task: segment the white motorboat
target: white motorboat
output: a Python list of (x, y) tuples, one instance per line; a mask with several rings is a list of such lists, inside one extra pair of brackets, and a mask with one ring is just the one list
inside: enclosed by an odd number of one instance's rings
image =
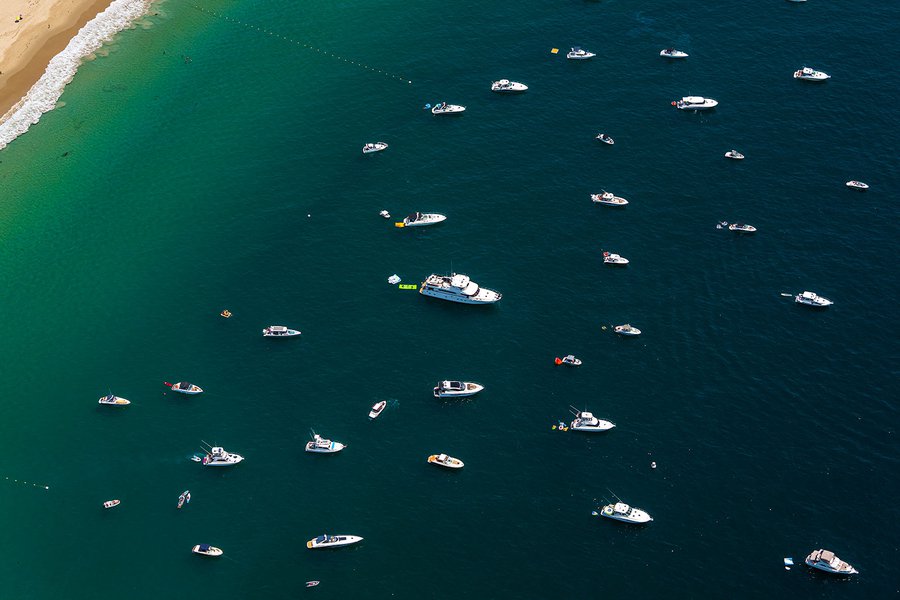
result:
[(461, 469), (464, 465), (463, 461), (442, 453), (443, 454), (437, 454), (431, 455), (427, 458), (427, 462), (433, 464), (444, 467), (454, 469)]
[(383, 210), (379, 212), (379, 215), (386, 219), (390, 219), (391, 217), (390, 213), (386, 210)]
[(434, 274), (429, 275), (420, 287), (420, 294), (455, 302), (471, 304), (490, 304), (498, 302), (502, 297), (499, 292), (480, 287), (466, 275), (453, 273), (449, 276), (445, 276)]
[(105, 501), (102, 506), (106, 509), (109, 509), (117, 506), (122, 502), (118, 499), (112, 499), (114, 500)]
[(323, 534), (307, 542), (307, 549), (322, 549), (333, 548), (351, 545), (363, 541), (363, 537), (351, 535), (333, 535)]
[(323, 438), (323, 437), (313, 431), (313, 439), (306, 444), (305, 449), (307, 452), (318, 453), (335, 453), (343, 450), (346, 446), (342, 443)]
[(217, 557), (223, 555), (223, 551), (219, 548), (212, 546), (208, 544), (199, 544), (192, 547), (192, 552), (196, 554), (213, 557)]
[(244, 460), (243, 456), (225, 451), (224, 447), (212, 447), (210, 451), (201, 459), (202, 465), (209, 467), (226, 467), (235, 465)]
[(753, 233), (758, 230), (753, 226), (748, 224), (738, 223), (733, 223), (728, 226), (728, 230), (740, 233)]
[(196, 385), (192, 384), (188, 382), (180, 382), (173, 384), (167, 384), (173, 392), (176, 392), (189, 395), (193, 395), (198, 394), (203, 392), (202, 388)]
[(367, 143), (363, 146), (362, 150), (363, 154), (367, 154), (372, 153), (383, 151), (389, 147), (387, 143), (383, 142), (376, 142), (374, 143)]
[(584, 60), (589, 59), (597, 55), (596, 54), (582, 49), (582, 48), (577, 46), (572, 48), (567, 54), (567, 59), (576, 60)]
[(615, 424), (609, 421), (596, 418), (591, 412), (585, 411), (579, 411), (573, 408), (572, 411), (576, 418), (570, 423), (570, 429), (574, 431), (586, 432), (591, 433), (607, 431), (615, 427)]
[(301, 335), (300, 331), (287, 328), (284, 326), (275, 325), (265, 328), (262, 332), (263, 337), (293, 337)]
[(793, 77), (797, 79), (816, 82), (824, 82), (832, 77), (824, 72), (815, 70), (806, 66), (794, 72)]
[(445, 221), (447, 217), (444, 215), (436, 213), (426, 213), (414, 212), (405, 217), (401, 223), (397, 223), (396, 226), (401, 227), (417, 227), (433, 225)]
[(606, 144), (610, 145), (614, 145), (615, 141), (608, 134), (604, 133), (600, 133), (594, 138)]
[(823, 308), (832, 305), (834, 302), (809, 291), (805, 291), (795, 297), (795, 302), (801, 304), (817, 308)]
[(374, 419), (378, 417), (382, 413), (386, 406), (386, 401), (380, 401), (373, 405), (369, 413), (369, 419)]
[(617, 502), (613, 504), (606, 505), (600, 510), (599, 514), (604, 517), (628, 523), (637, 524), (645, 524), (654, 520), (649, 514), (642, 510), (621, 502)]
[(582, 361), (574, 356), (570, 354), (565, 356), (562, 358), (555, 358), (555, 364), (559, 365), (576, 366), (582, 366)]
[(433, 392), (434, 397), (439, 398), (455, 398), (472, 396), (483, 390), (484, 386), (477, 383), (458, 381), (444, 380), (439, 382), (437, 386), (434, 387)]
[(822, 549), (817, 549), (812, 552), (806, 557), (805, 562), (810, 567), (833, 574), (842, 575), (851, 575), (856, 574), (859, 572), (848, 563), (838, 558), (833, 552)]
[(690, 55), (688, 53), (678, 50), (674, 48), (668, 48), (660, 51), (659, 55), (663, 57), (677, 59), (681, 59), (686, 58)]
[(735, 160), (742, 160), (745, 158), (744, 155), (736, 150), (733, 149), (727, 152), (723, 155), (727, 158)]
[(628, 204), (627, 200), (621, 197), (616, 196), (610, 192), (603, 191), (601, 194), (592, 194), (591, 196), (592, 202), (612, 206), (624, 206)]
[(865, 190), (869, 189), (869, 185), (860, 181), (853, 180), (846, 182), (845, 186), (852, 188), (861, 190)]
[(511, 81), (507, 79), (500, 79), (502, 80), (492, 82), (491, 89), (493, 92), (504, 93), (520, 93), (528, 90), (528, 86), (519, 82)]
[(637, 336), (641, 334), (641, 330), (628, 324), (622, 324), (614, 327), (614, 332), (620, 335), (627, 336)]
[(718, 104), (716, 100), (699, 96), (687, 96), (677, 101), (673, 101), (671, 104), (677, 108), (683, 110), (688, 110), (699, 111), (714, 109)]
[(603, 261), (605, 264), (621, 266), (627, 265), (630, 261), (628, 259), (617, 254), (604, 251), (603, 254)]
[(448, 104), (446, 102), (442, 102), (435, 105), (431, 110), (432, 114), (437, 115), (445, 115), (462, 114), (466, 110), (465, 106)]
[(98, 403), (102, 405), (109, 405), (120, 406), (129, 405), (131, 402), (127, 399), (116, 396), (112, 394), (109, 394), (99, 399)]

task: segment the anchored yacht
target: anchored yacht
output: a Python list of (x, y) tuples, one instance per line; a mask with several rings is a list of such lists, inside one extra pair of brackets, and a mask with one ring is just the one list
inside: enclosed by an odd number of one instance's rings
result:
[(223, 555), (223, 551), (219, 548), (206, 544), (198, 544), (193, 547), (192, 550), (193, 553), (212, 557), (217, 557)]
[(630, 263), (628, 259), (617, 254), (604, 251), (603, 254), (603, 263), (611, 265), (619, 265), (624, 266)]
[(690, 55), (688, 53), (678, 50), (674, 48), (668, 48), (660, 51), (660, 56), (668, 58), (679, 59), (686, 58)]
[(613, 327), (616, 334), (627, 336), (637, 336), (641, 334), (641, 330), (628, 324), (624, 324)]
[(232, 466), (237, 464), (244, 460), (243, 456), (225, 451), (223, 447), (214, 447), (201, 459), (202, 465), (209, 467), (223, 467)]
[(196, 385), (192, 384), (188, 382), (179, 382), (174, 384), (170, 384), (170, 389), (174, 392), (190, 395), (198, 394), (203, 392), (202, 388)]
[(388, 148), (388, 144), (384, 142), (377, 142), (373, 143), (367, 143), (363, 146), (362, 150), (363, 154), (373, 153), (383, 151)]
[(834, 302), (809, 291), (805, 291), (795, 297), (795, 302), (801, 304), (817, 308), (823, 308), (832, 305)]
[(265, 328), (262, 332), (263, 337), (292, 337), (301, 335), (300, 331), (287, 328), (284, 326), (275, 325)]
[(576, 418), (570, 423), (570, 430), (590, 433), (607, 431), (615, 427), (614, 423), (596, 418), (591, 412), (585, 411), (579, 411), (573, 408), (572, 411)]
[(458, 381), (444, 380), (439, 382), (433, 391), (435, 398), (446, 398), (467, 397), (472, 396), (483, 390), (484, 386), (477, 383)]
[(639, 524), (647, 523), (654, 520), (649, 514), (642, 510), (621, 502), (616, 502), (618, 503), (605, 505), (601, 510), (599, 514), (604, 517), (628, 523)]
[(797, 79), (816, 82), (824, 82), (832, 77), (824, 72), (815, 70), (806, 66), (794, 72), (793, 77)]
[(507, 79), (502, 79), (498, 81), (492, 82), (491, 90), (500, 93), (520, 93), (528, 90), (528, 86), (519, 82), (511, 81)]
[(344, 444), (327, 439), (313, 432), (313, 440), (307, 442), (305, 449), (307, 452), (318, 453), (337, 453), (345, 448)]
[(426, 213), (414, 212), (405, 217), (402, 223), (398, 224), (398, 227), (418, 227), (432, 225), (442, 222), (448, 218), (444, 215), (436, 213)]
[(683, 110), (703, 111), (715, 108), (719, 104), (716, 100), (699, 96), (687, 96), (677, 101), (673, 101), (671, 104), (677, 108)]
[(463, 461), (442, 453), (440, 454), (431, 455), (427, 458), (427, 462), (433, 464), (447, 468), (454, 469), (462, 468), (464, 465)]
[(363, 541), (363, 537), (351, 535), (331, 535), (323, 534), (307, 542), (307, 549), (314, 549), (335, 548), (355, 544)]
[(612, 206), (624, 206), (628, 204), (628, 202), (625, 198), (616, 196), (611, 192), (604, 191), (600, 194), (591, 194), (592, 202)]
[(584, 60), (589, 59), (597, 55), (596, 54), (582, 49), (582, 48), (577, 46), (572, 48), (567, 54), (567, 59), (576, 60)]
[(112, 394), (108, 395), (100, 398), (98, 403), (102, 405), (111, 405), (120, 406), (129, 405), (131, 402), (127, 399), (116, 396)]
[(501, 298), (501, 293), (480, 287), (466, 275), (453, 273), (449, 276), (433, 274), (427, 277), (420, 287), (420, 293), (424, 295), (460, 303), (475, 304), (490, 304), (498, 302)]
[(849, 575), (856, 574), (859, 572), (848, 563), (838, 558), (833, 552), (823, 549), (813, 550), (806, 558), (805, 563), (810, 567), (834, 574), (843, 575)]
[(447, 104), (446, 101), (435, 105), (431, 110), (433, 115), (443, 115), (462, 114), (466, 110), (466, 106)]

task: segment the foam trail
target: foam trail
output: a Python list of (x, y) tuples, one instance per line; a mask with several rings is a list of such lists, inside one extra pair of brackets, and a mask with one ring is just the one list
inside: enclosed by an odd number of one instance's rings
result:
[(82, 27), (63, 50), (50, 61), (44, 73), (23, 98), (8, 113), (0, 125), (0, 151), (39, 120), (42, 114), (53, 109), (63, 92), (65, 87), (73, 78), (84, 58), (92, 54), (117, 33), (126, 28), (135, 20), (147, 12), (153, 0), (113, 0), (106, 9)]

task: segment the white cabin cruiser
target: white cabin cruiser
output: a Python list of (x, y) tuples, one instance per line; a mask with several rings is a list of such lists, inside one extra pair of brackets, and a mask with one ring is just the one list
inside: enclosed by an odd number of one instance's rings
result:
[(698, 111), (707, 110), (715, 108), (718, 104), (716, 100), (699, 96), (687, 96), (677, 101), (673, 101), (671, 104), (677, 108), (683, 110), (689, 110)]
[(351, 535), (332, 535), (323, 534), (307, 542), (307, 549), (321, 549), (341, 547), (358, 543), (363, 541), (363, 537)]
[(387, 143), (383, 142), (376, 142), (374, 143), (367, 143), (363, 146), (362, 150), (363, 154), (367, 154), (372, 153), (383, 151), (389, 147)]
[(201, 459), (202, 465), (209, 467), (224, 467), (236, 465), (244, 460), (243, 456), (225, 451), (223, 447), (214, 447)]
[(435, 274), (429, 275), (420, 287), (420, 294), (455, 302), (471, 304), (490, 304), (498, 302), (502, 297), (499, 292), (480, 287), (466, 275), (453, 273), (449, 277)]
[(641, 330), (628, 324), (622, 324), (614, 327), (614, 332), (620, 335), (627, 336), (637, 336), (641, 334)]
[(647, 513), (640, 509), (632, 507), (627, 504), (618, 501), (617, 503), (604, 506), (599, 513), (601, 516), (628, 523), (639, 524), (647, 523), (653, 521), (652, 517)]
[(559, 365), (576, 366), (580, 366), (583, 364), (581, 360), (571, 354), (565, 356), (562, 358), (555, 358), (555, 364)]
[(614, 145), (615, 141), (608, 134), (604, 133), (600, 133), (594, 138), (606, 144), (610, 145)]
[(753, 233), (757, 231), (755, 227), (751, 225), (740, 223), (733, 223), (728, 226), (728, 230), (740, 233)]
[(128, 405), (131, 403), (129, 400), (110, 394), (99, 399), (98, 403), (102, 405), (108, 405), (121, 406)]
[(398, 224), (399, 227), (417, 227), (433, 225), (445, 221), (447, 217), (444, 215), (436, 213), (426, 213), (414, 212), (405, 217), (402, 223)]
[(292, 337), (301, 335), (300, 331), (287, 328), (286, 326), (273, 325), (262, 330), (262, 335), (265, 337)]
[(202, 388), (196, 385), (192, 384), (188, 382), (178, 382), (170, 385), (170, 389), (175, 392), (189, 395), (193, 395), (198, 394), (203, 392)]
[(612, 206), (624, 206), (628, 204), (627, 200), (621, 197), (616, 196), (610, 192), (603, 191), (601, 194), (591, 194), (592, 202)]
[(477, 383), (458, 381), (444, 380), (439, 382), (437, 386), (434, 387), (433, 392), (434, 397), (439, 398), (453, 398), (473, 396), (483, 390), (484, 386)]
[(507, 79), (500, 79), (502, 80), (492, 82), (491, 89), (493, 92), (504, 93), (520, 93), (528, 90), (528, 86), (519, 82), (511, 81)]
[(686, 58), (690, 55), (688, 53), (678, 50), (674, 48), (668, 48), (660, 51), (660, 56), (668, 58), (679, 59)]
[(326, 439), (315, 433), (313, 433), (313, 440), (308, 442), (307, 443), (305, 449), (307, 452), (318, 453), (335, 453), (343, 450), (346, 446), (341, 443)]
[(608, 252), (603, 252), (603, 262), (606, 264), (615, 265), (619, 265), (623, 266), (629, 264), (629, 260), (617, 254)]
[(585, 411), (580, 411), (574, 410), (576, 417), (570, 424), (570, 429), (574, 431), (587, 432), (591, 433), (596, 432), (605, 432), (615, 427), (614, 423), (596, 418), (591, 412)]
[(582, 49), (582, 48), (577, 46), (572, 48), (567, 54), (567, 59), (576, 60), (584, 60), (589, 59), (597, 55), (596, 54)]
[(733, 149), (727, 152), (723, 155), (727, 158), (735, 160), (742, 160), (745, 158), (744, 155), (736, 150)]
[(462, 114), (466, 110), (465, 106), (448, 104), (446, 102), (442, 102), (435, 105), (431, 110), (432, 114), (436, 115), (451, 114)]
[(869, 185), (860, 181), (854, 180), (846, 182), (846, 186), (852, 188), (862, 190), (867, 190), (869, 187)]
[(794, 78), (808, 81), (821, 82), (831, 78), (831, 76), (823, 72), (804, 66), (803, 68), (794, 72), (793, 76)]
[(217, 557), (223, 555), (223, 551), (219, 548), (206, 544), (198, 544), (193, 547), (192, 550), (193, 553), (212, 557)]
[(823, 549), (813, 550), (806, 558), (805, 563), (810, 567), (834, 574), (843, 575), (851, 575), (856, 574), (859, 572), (848, 563), (838, 558), (833, 552)]
[(427, 458), (427, 462), (433, 464), (444, 467), (454, 469), (461, 469), (464, 465), (463, 461), (442, 453), (440, 454), (431, 455)]
[(380, 401), (373, 405), (369, 413), (369, 419), (374, 419), (378, 417), (382, 413), (386, 406), (386, 401)]
[(801, 304), (818, 308), (823, 308), (832, 305), (834, 302), (809, 291), (805, 291), (795, 297), (795, 302)]

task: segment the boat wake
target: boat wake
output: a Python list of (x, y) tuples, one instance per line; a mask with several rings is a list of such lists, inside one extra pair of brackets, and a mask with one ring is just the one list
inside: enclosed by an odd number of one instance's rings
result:
[(53, 109), (67, 84), (71, 81), (84, 58), (95, 52), (107, 41), (148, 11), (152, 0), (114, 0), (107, 8), (82, 27), (63, 50), (50, 61), (44, 73), (23, 98), (7, 112), (0, 123), (0, 150), (37, 123), (42, 114)]

